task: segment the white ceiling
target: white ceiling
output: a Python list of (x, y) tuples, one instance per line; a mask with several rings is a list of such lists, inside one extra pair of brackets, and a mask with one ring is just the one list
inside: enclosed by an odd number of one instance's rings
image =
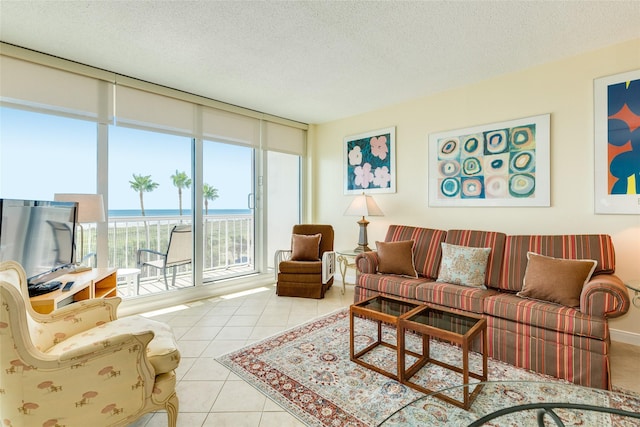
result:
[(376, 1), (285, 1), (20, 1), (0, 0), (0, 40), (6, 42), (240, 106), (307, 123), (321, 123), (354, 115), (640, 37), (640, 1)]

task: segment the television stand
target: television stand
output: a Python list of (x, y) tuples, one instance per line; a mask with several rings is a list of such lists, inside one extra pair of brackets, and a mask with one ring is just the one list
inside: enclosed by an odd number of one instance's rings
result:
[(70, 273), (59, 276), (55, 279), (65, 284), (67, 282), (73, 281), (74, 283), (70, 290), (63, 292), (61, 288), (51, 292), (30, 298), (31, 304), (35, 312), (43, 314), (47, 314), (66, 305), (79, 301), (95, 298), (103, 298), (116, 296), (116, 268), (94, 268), (87, 271), (76, 273)]

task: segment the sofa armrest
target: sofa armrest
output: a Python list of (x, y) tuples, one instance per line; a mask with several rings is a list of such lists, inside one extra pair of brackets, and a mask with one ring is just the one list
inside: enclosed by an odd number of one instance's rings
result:
[(592, 277), (590, 281), (584, 286), (580, 298), (580, 311), (584, 313), (592, 316), (612, 318), (620, 316), (626, 313), (630, 306), (630, 298), (622, 280), (618, 276), (611, 274), (600, 274)]
[(356, 256), (355, 261), (357, 273), (369, 274), (373, 274), (377, 273), (378, 269), (378, 257), (376, 251), (370, 251), (368, 252), (362, 252)]

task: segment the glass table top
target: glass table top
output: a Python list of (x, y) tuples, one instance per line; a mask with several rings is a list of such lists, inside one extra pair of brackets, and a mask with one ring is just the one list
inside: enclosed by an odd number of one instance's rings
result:
[[(499, 426), (554, 426), (575, 425), (604, 427), (609, 426), (623, 427), (640, 425), (640, 395), (630, 392), (610, 391), (580, 386), (560, 381), (491, 381), (483, 383), (482, 390), (468, 411), (447, 403), (437, 397), (438, 393), (453, 396), (461, 394), (464, 386), (451, 387), (422, 397), (402, 407), (378, 425), (386, 427), (398, 426), (468, 426), (473, 427), (482, 425)], [(468, 387), (474, 387), (481, 383), (475, 383)]]
[(354, 305), (360, 308), (365, 308), (369, 310), (397, 317), (421, 305), (404, 301), (390, 298), (383, 296), (378, 296), (361, 302)]
[(417, 323), (437, 328), (438, 329), (454, 332), (463, 335), (476, 325), (480, 319), (475, 318), (456, 313), (441, 310), (432, 307), (426, 306), (418, 312), (412, 315), (407, 317), (408, 321)]

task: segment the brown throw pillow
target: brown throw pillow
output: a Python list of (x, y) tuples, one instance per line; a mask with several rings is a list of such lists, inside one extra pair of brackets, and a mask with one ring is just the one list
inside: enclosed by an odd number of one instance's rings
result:
[(314, 235), (306, 235), (292, 234), (292, 253), (291, 260), (296, 261), (319, 261), (319, 246), (322, 235), (318, 233)]
[(413, 259), (413, 250), (414, 240), (407, 241), (387, 242), (376, 242), (378, 261), (378, 272), (388, 274), (406, 275), (412, 277), (417, 277)]
[(585, 283), (589, 281), (598, 262), (594, 260), (572, 260), (543, 256), (529, 251), (527, 255), (528, 261), (523, 284), (523, 288), (517, 295), (523, 297), (553, 302), (570, 307), (580, 307), (580, 294)]

